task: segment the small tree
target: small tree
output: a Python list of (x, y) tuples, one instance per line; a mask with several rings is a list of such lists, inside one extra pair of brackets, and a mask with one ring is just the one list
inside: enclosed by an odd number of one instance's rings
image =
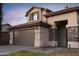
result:
[(0, 3), (0, 31), (1, 33), (1, 28), (2, 26), (1, 27), (2, 21), (2, 17), (3, 19), (2, 14), (2, 3)]

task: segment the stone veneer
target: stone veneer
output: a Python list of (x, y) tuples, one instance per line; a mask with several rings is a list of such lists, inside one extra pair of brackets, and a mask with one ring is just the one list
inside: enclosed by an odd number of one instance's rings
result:
[[(79, 27), (77, 26), (73, 26), (71, 27), (67, 27), (67, 37), (68, 43), (67, 41), (68, 45), (67, 47), (70, 48), (79, 48)], [(58, 45), (57, 42), (57, 36), (56, 31), (57, 33), (56, 29), (57, 30), (56, 28), (53, 28), (49, 29), (49, 46), (57, 46)]]
[(53, 46), (52, 47), (59, 45), (57, 43), (57, 38), (56, 35), (57, 37), (56, 31), (57, 33), (57, 29), (55, 28), (50, 28), (49, 31), (49, 46)]
[(49, 41), (53, 41), (51, 40), (56, 41), (56, 30), (58, 29), (54, 28), (50, 28), (49, 31)]
[(77, 41), (78, 42), (79, 33), (79, 29), (78, 26), (74, 26), (72, 27), (68, 27), (67, 29), (68, 41)]
[(67, 31), (68, 43), (68, 48), (79, 48), (79, 27), (77, 26), (73, 26), (71, 27), (67, 27)]

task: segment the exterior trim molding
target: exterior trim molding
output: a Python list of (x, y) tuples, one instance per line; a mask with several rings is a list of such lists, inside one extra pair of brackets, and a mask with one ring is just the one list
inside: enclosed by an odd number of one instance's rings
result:
[(79, 26), (78, 24), (74, 25), (66, 25), (66, 28), (71, 27)]

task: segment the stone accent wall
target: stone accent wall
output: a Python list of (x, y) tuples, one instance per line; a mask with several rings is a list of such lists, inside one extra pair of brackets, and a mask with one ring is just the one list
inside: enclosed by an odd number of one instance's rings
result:
[[(69, 45), (71, 45), (71, 48), (79, 48), (78, 45), (79, 47), (79, 27), (77, 26), (73, 26), (71, 27), (67, 27), (67, 41), (68, 39), (67, 43), (69, 44), (67, 44), (69, 49), (70, 46)], [(49, 46), (58, 46), (57, 40), (57, 36), (56, 32), (57, 34), (57, 29), (56, 28), (53, 28), (49, 29)], [(55, 41), (56, 41), (56, 42), (55, 43)]]
[(56, 41), (56, 33), (57, 31), (56, 30), (58, 29), (54, 28), (50, 28), (49, 31), (49, 41)]
[(49, 31), (49, 46), (53, 47), (58, 46), (57, 39), (57, 29), (55, 28), (50, 28)]
[(78, 40), (79, 36), (79, 27), (77, 26), (72, 26), (74, 27), (69, 27), (67, 28), (67, 32), (68, 36), (66, 37), (68, 37), (68, 41), (78, 41), (79, 39)]
[(67, 28), (68, 40), (68, 48), (79, 48), (79, 27), (77, 26), (72, 26), (74, 27), (69, 27)]

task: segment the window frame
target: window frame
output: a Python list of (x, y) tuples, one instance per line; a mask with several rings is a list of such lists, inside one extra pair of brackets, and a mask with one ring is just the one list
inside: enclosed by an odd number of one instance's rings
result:
[(35, 16), (32, 16), (36, 13), (37, 13), (37, 21), (39, 18), (39, 12), (34, 12), (35, 13), (31, 13), (30, 16), (30, 20), (34, 20), (35, 21), (33, 17)]

